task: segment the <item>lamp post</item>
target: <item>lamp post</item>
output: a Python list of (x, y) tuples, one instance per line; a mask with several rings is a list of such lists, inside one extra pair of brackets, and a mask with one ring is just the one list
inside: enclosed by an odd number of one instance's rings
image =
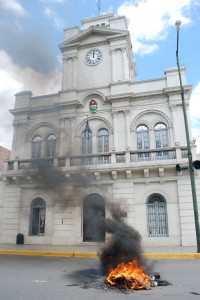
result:
[(185, 127), (187, 144), (188, 156), (189, 168), (191, 185), (193, 202), (194, 215), (195, 223), (196, 234), (197, 246), (197, 252), (200, 253), (200, 234), (199, 221), (198, 208), (196, 191), (194, 171), (192, 165), (193, 160), (192, 157), (192, 153), (191, 149), (189, 131), (187, 117), (186, 106), (184, 96), (184, 87), (183, 89), (181, 74), (180, 69), (178, 52), (179, 48), (179, 34), (181, 23), (182, 22), (178, 20), (175, 24), (177, 31), (177, 42), (176, 57), (176, 61), (178, 69), (179, 79), (180, 83), (181, 95), (183, 111)]

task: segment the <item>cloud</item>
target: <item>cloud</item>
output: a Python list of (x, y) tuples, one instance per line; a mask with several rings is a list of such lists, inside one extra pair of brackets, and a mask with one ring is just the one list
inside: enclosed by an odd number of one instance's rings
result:
[(14, 103), (15, 99), (14, 94), (20, 91), (25, 90), (31, 90), (34, 96), (43, 94), (47, 94), (56, 92), (60, 89), (61, 85), (61, 74), (57, 72), (50, 72), (46, 75), (38, 72), (30, 68), (24, 68), (14, 63), (11, 58), (5, 51), (1, 50), (0, 53), (0, 83), (1, 81), (0, 90), (0, 118), (1, 122), (0, 126), (1, 146), (11, 149), (12, 135), (12, 117), (8, 110), (14, 108)]
[(41, 2), (48, 3), (63, 3), (66, 1), (64, 0), (40, 0)]
[(174, 26), (175, 20), (181, 19), (183, 24), (190, 24), (191, 20), (189, 16), (192, 5), (196, 5), (195, 0), (175, 0), (171, 1), (161, 0), (136, 0), (134, 1), (127, 1), (122, 5), (118, 9), (118, 14), (126, 16), (128, 20), (130, 33), (132, 38), (134, 52), (142, 55), (151, 53), (157, 50), (158, 46), (157, 43), (167, 37), (168, 31), (171, 26)]
[[(53, 52), (53, 44), (51, 34), (47, 29), (34, 25), (30, 30), (25, 30), (17, 23), (15, 23), (15, 30), (12, 26), (6, 29), (2, 33), (2, 38), (0, 42), (0, 48), (2, 48), (12, 57), (13, 61), (22, 67), (28, 67), (33, 69), (38, 72), (47, 73), (57, 68), (58, 63), (55, 56)], [(40, 34), (37, 33), (40, 32)]]
[(28, 14), (26, 10), (21, 4), (19, 1), (15, 0), (0, 0), (0, 10), (13, 13), (13, 14), (21, 16), (26, 16)]
[(193, 136), (196, 140), (197, 148), (197, 152), (200, 153), (200, 113), (199, 115), (200, 107), (200, 82), (199, 82), (194, 89), (191, 96), (190, 103), (190, 113), (192, 130), (192, 134)]
[(59, 30), (64, 28), (65, 27), (64, 22), (65, 21), (61, 18), (59, 16), (56, 11), (48, 7), (46, 7), (44, 11), (44, 14), (53, 21), (53, 25), (58, 29), (59, 29)]
[(193, 118), (200, 118), (200, 112), (199, 114), (200, 108), (200, 82), (198, 82), (198, 83), (194, 89), (193, 90), (190, 101), (190, 116)]

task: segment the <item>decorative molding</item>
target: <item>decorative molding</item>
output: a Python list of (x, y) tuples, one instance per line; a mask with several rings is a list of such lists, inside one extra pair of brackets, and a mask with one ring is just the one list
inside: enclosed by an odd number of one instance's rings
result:
[(118, 116), (118, 111), (112, 111), (111, 113), (114, 118), (117, 118)]
[[(30, 142), (32, 140), (33, 136), (33, 135), (37, 134), (37, 130), (38, 132), (39, 130), (39, 128), (46, 127), (52, 128), (51, 129), (52, 133), (54, 133), (57, 137), (58, 135), (58, 130), (56, 126), (48, 122), (43, 122), (41, 123), (40, 123), (36, 125), (35, 125), (31, 128), (26, 136), (25, 140), (26, 142)], [(40, 135), (42, 134), (40, 134), (38, 133)]]
[(132, 179), (132, 171), (130, 170), (126, 170), (126, 173), (127, 179)]
[(113, 180), (116, 180), (117, 178), (117, 171), (111, 171), (111, 175)]
[(149, 178), (149, 169), (144, 169), (144, 176), (145, 178)]
[[(134, 131), (136, 127), (137, 124), (138, 126), (140, 122), (137, 121), (143, 116), (150, 113), (154, 113), (158, 115), (160, 115), (165, 119), (163, 120), (157, 120), (160, 122), (165, 122), (169, 125), (167, 126), (172, 128), (172, 123), (168, 116), (164, 113), (161, 111), (154, 109), (147, 109), (149, 110), (145, 110), (138, 114), (131, 123), (130, 127), (132, 132), (133, 131)], [(157, 124), (157, 121), (156, 122)]]
[(130, 116), (130, 109), (125, 109), (124, 112), (125, 116)]
[(83, 99), (82, 103), (83, 107), (85, 105), (87, 101), (91, 100), (92, 98), (100, 100), (103, 104), (105, 103), (106, 99), (105, 95), (102, 92), (94, 90), (89, 91), (88, 93), (88, 91), (83, 95)]
[(86, 118), (80, 123), (78, 125), (75, 130), (75, 132), (74, 136), (76, 137), (80, 136), (81, 130), (85, 124), (88, 119), (88, 121), (95, 120), (100, 120), (106, 124), (106, 128), (109, 130), (109, 133), (110, 135), (113, 131), (113, 129), (111, 125), (108, 121), (108, 120), (96, 114), (94, 115), (92, 115)]
[(171, 111), (176, 111), (176, 109), (177, 105), (175, 104), (169, 104)]
[(96, 179), (96, 180), (100, 180), (101, 178), (101, 176), (99, 172), (95, 172), (94, 175)]
[(164, 168), (159, 168), (158, 172), (159, 170), (159, 175), (160, 177), (164, 177)]

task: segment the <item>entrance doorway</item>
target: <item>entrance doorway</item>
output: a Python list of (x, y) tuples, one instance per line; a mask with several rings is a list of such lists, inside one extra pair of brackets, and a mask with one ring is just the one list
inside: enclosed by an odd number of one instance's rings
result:
[(104, 242), (105, 240), (105, 203), (103, 198), (98, 194), (91, 194), (84, 200), (83, 207), (83, 242)]
[(30, 231), (30, 235), (32, 235), (43, 236), (45, 232), (45, 224), (46, 206), (45, 201), (41, 198), (35, 198), (31, 203), (31, 214)]

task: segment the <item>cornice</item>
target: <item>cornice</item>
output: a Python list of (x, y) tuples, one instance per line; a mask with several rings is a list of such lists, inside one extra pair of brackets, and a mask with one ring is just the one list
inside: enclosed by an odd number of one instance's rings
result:
[(50, 112), (48, 111), (55, 111), (57, 109), (56, 104), (55, 105), (41, 106), (40, 106), (33, 108), (28, 108), (16, 109), (12, 109), (8, 111), (15, 116), (15, 115), (24, 114), (25, 114), (25, 113), (30, 115), (32, 113), (40, 111), (42, 112), (46, 111)]
[(29, 107), (25, 107), (27, 108), (14, 109), (10, 109), (9, 111), (12, 115), (25, 114), (29, 113), (31, 111)]
[(76, 106), (81, 104), (80, 101), (76, 100), (71, 100), (73, 101), (65, 101), (57, 103), (54, 105), (58, 108), (60, 108), (72, 106)]
[[(83, 31), (82, 31), (75, 36), (68, 40), (63, 42), (57, 46), (59, 47), (59, 48), (62, 52), (66, 50), (66, 49), (83, 47), (87, 45), (87, 46), (91, 44), (94, 45), (96, 42), (96, 44), (108, 42), (111, 39), (119, 38), (121, 37), (125, 37), (128, 35), (128, 31), (126, 30), (119, 30), (107, 28), (90, 28)], [(80, 42), (83, 41), (87, 38), (93, 35), (94, 36), (95, 34), (100, 35), (103, 37), (100, 41), (97, 41), (82, 43)]]
[[(171, 87), (165, 88), (164, 87), (163, 92), (170, 96), (177, 95), (177, 94), (181, 94), (181, 91), (180, 86), (174, 86), (176, 87)], [(190, 95), (192, 91), (192, 85), (185, 85), (183, 86), (184, 90), (184, 93), (186, 93)]]
[(134, 93), (130, 92), (132, 93), (121, 94), (111, 95), (106, 97), (106, 100), (111, 102), (114, 101), (130, 100), (131, 99), (134, 97)]

